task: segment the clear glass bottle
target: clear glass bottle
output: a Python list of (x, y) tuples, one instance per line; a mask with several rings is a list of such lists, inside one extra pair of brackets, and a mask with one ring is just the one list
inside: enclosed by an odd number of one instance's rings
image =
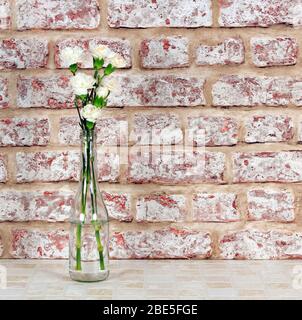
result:
[(82, 143), (81, 152), (81, 172), (79, 188), (75, 198), (73, 213), (70, 219), (69, 262), (69, 270), (71, 279), (78, 281), (87, 282), (101, 281), (106, 279), (109, 275), (109, 261), (108, 246), (109, 232), (108, 213), (103, 201), (102, 195), (99, 189), (96, 169), (97, 163), (96, 141), (94, 129), (83, 129), (81, 136)]

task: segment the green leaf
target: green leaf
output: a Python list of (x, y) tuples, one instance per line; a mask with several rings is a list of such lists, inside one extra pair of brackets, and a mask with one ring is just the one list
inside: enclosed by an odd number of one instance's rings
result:
[(95, 124), (95, 123), (88, 121), (86, 121), (86, 127), (90, 130), (94, 128)]
[(104, 63), (104, 59), (94, 58), (93, 59), (93, 68), (98, 71), (99, 70), (103, 68)]
[(102, 97), (96, 96), (93, 102), (93, 105), (97, 107), (98, 108), (102, 107), (103, 105), (104, 107), (104, 98)]
[(85, 101), (87, 97), (87, 95), (77, 95), (76, 98), (82, 100), (80, 101)]
[(105, 68), (104, 73), (106, 76), (107, 76), (113, 73), (116, 69), (113, 65), (112, 67), (112, 64), (107, 64), (109, 65)]
[(78, 66), (77, 63), (75, 64), (70, 65), (69, 69), (72, 73), (74, 76), (78, 70)]

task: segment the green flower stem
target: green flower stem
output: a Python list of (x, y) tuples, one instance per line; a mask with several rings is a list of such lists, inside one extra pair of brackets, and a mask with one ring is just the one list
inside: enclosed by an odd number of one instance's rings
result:
[(82, 125), (83, 121), (82, 116), (81, 117), (80, 111), (77, 100), (75, 100), (74, 104), (77, 110), (78, 115), (80, 119), (80, 125), (82, 129), (83, 127), (83, 123)]
[[(94, 160), (94, 156), (92, 156), (90, 160), (91, 160), (92, 183), (90, 190), (91, 190), (92, 208), (92, 214), (98, 214), (97, 201), (97, 182), (95, 174), (94, 165), (95, 165)], [(95, 235), (97, 244), (97, 248), (99, 253), (100, 263), (100, 268), (101, 270), (105, 270), (105, 266), (103, 252), (103, 246), (101, 242), (101, 238), (100, 233), (101, 228), (100, 223), (99, 225), (97, 221), (93, 221), (93, 223), (95, 231)], [(93, 144), (92, 140), (90, 144)]]
[(96, 223), (94, 224), (95, 230), (95, 234), (97, 243), (98, 253), (99, 251), (100, 264), (100, 268), (101, 270), (105, 270), (105, 266), (103, 252), (103, 247), (101, 242), (100, 231), (100, 226)]
[[(96, 222), (94, 223), (96, 242), (97, 240), (97, 246), (99, 254), (100, 260), (100, 266), (101, 270), (105, 270), (104, 256), (103, 253), (103, 246), (101, 242), (100, 232), (101, 228), (101, 226)], [(97, 213), (97, 206), (96, 202), (97, 188), (95, 173), (94, 169), (93, 171), (92, 169), (93, 176), (93, 180), (92, 178), (93, 183), (93, 187), (92, 198), (94, 200), (91, 202), (96, 204), (93, 207), (94, 213), (98, 214)], [(94, 167), (94, 158), (91, 159), (92, 167)]]
[[(98, 223), (98, 221), (92, 221), (93, 227), (94, 225), (95, 234), (97, 245), (97, 249), (99, 254), (100, 262), (100, 268), (101, 270), (105, 270), (105, 266), (103, 252), (103, 246), (101, 242), (100, 232), (101, 228), (101, 227)], [(92, 214), (98, 213), (97, 212), (97, 210), (94, 210), (97, 208), (96, 199), (96, 193), (91, 190), (92, 208)], [(96, 181), (93, 178), (94, 182)]]
[[(89, 159), (90, 155), (89, 144), (87, 140), (87, 136), (85, 132), (84, 139), (84, 144), (85, 154), (82, 155), (83, 172), (83, 176), (81, 177), (82, 181), (81, 207), (81, 212), (84, 216), (85, 218), (86, 214), (87, 194), (88, 190), (89, 178)], [(81, 272), (82, 268), (81, 258), (82, 240), (81, 241), (82, 234), (82, 226), (83, 222), (81, 221), (79, 222), (77, 226), (76, 237), (76, 270)]]
[(77, 271), (81, 271), (82, 270), (81, 259), (81, 240), (82, 226), (79, 222), (79, 224), (77, 224), (76, 237), (76, 269)]

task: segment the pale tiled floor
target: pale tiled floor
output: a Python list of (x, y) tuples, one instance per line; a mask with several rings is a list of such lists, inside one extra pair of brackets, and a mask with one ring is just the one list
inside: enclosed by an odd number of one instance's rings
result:
[(7, 268), (7, 289), (0, 289), (0, 300), (7, 299), (171, 299), (302, 299), (302, 261), (184, 261), (180, 260), (158, 261), (111, 261), (111, 274), (108, 281), (88, 284), (74, 282), (69, 279), (66, 261), (44, 261), (0, 260), (0, 266)]

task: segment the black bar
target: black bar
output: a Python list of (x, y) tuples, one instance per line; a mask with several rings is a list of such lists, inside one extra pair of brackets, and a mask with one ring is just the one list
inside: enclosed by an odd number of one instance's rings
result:
[(175, 319), (203, 319), (221, 316), (223, 319), (234, 318), (242, 319), (254, 317), (259, 320), (267, 313), (270, 317), (275, 316), (289, 318), (290, 314), (294, 314), (298, 315), (301, 310), (301, 301), (212, 301), (169, 301), (157, 300), (143, 301), (139, 300), (135, 301), (130, 300), (122, 301), (79, 301), (75, 300), (69, 301), (0, 301), (0, 308), (2, 316), (8, 315), (11, 319), (19, 316), (23, 319), (42, 319), (46, 318), (70, 320), (85, 319), (93, 320), (112, 319), (152, 319), (161, 317)]

